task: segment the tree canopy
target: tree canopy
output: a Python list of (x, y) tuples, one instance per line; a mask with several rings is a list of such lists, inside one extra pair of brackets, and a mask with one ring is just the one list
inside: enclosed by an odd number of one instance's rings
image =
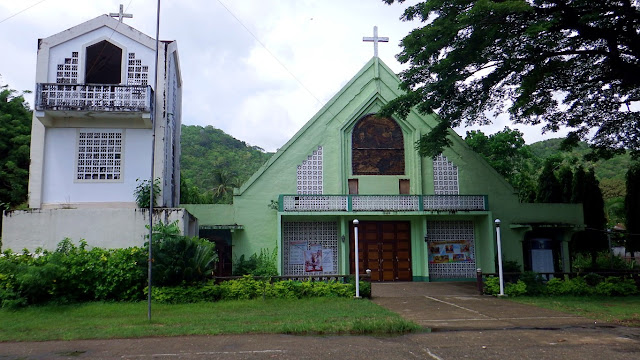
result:
[(16, 95), (16, 91), (10, 89), (6, 86), (0, 86), (0, 210), (17, 206), (27, 200), (27, 193), (30, 145), (31, 119), (31, 112), (22, 95)]
[[(440, 124), (418, 141), (417, 147), (422, 156), (435, 156), (451, 143), (446, 137), (449, 127), (488, 123), (490, 115), (507, 112), (514, 123), (544, 124), (543, 131), (554, 131), (566, 126), (570, 131), (564, 144), (571, 145), (586, 138), (597, 153), (604, 154), (625, 149), (640, 153), (640, 0), (426, 0), (405, 9), (402, 20), (419, 20), (425, 25), (412, 30), (401, 42), (402, 50), (397, 57), (400, 62), (409, 64), (409, 68), (401, 73), (401, 87), (407, 93), (389, 103), (383, 111), (385, 115), (396, 113), (404, 118), (414, 106), (422, 113), (437, 112), (441, 119)], [(382, 0), (390, 5), (397, 0)]]

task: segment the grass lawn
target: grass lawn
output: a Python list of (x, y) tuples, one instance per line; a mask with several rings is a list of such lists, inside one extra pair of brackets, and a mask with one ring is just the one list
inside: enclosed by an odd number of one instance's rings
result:
[(152, 322), (147, 321), (147, 303), (86, 303), (71, 305), (58, 305), (36, 306), (15, 310), (0, 309), (0, 341), (31, 341), (143, 337), (156, 336), (202, 335), (253, 333), (319, 334), (397, 334), (421, 330), (417, 324), (404, 320), (400, 316), (369, 301), (339, 298), (314, 298), (301, 300), (253, 300), (173, 305), (152, 304)]
[(510, 298), (510, 300), (518, 302), (574, 314), (601, 321), (613, 323), (620, 325), (629, 326), (640, 327), (640, 296), (618, 297), (600, 297), (559, 296), (555, 297), (520, 297)]

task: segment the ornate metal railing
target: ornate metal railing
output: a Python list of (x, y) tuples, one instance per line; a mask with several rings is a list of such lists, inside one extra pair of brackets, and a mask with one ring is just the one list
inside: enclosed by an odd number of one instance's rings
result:
[(456, 211), (483, 211), (488, 210), (487, 196), (481, 195), (281, 195), (279, 201), (279, 211), (284, 212), (318, 212), (341, 211), (347, 212), (356, 211)]
[(139, 112), (151, 112), (151, 101), (153, 92), (150, 86), (133, 85), (129, 86), (120, 85), (80, 84), (58, 84), (38, 83), (35, 101), (36, 110), (96, 111)]

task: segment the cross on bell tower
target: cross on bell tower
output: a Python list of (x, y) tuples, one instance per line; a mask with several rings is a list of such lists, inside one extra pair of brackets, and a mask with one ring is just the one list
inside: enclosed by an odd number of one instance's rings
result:
[(374, 57), (378, 57), (378, 42), (389, 42), (389, 38), (387, 37), (378, 37), (378, 30), (377, 26), (374, 26), (374, 36), (372, 37), (363, 37), (363, 41), (366, 42), (373, 42), (374, 44)]
[(134, 16), (131, 14), (125, 14), (123, 9), (123, 5), (121, 4), (120, 3), (119, 9), (119, 13), (110, 13), (109, 16), (112, 17), (116, 18), (116, 16), (119, 20), (119, 22), (123, 22), (123, 19), (126, 18), (131, 18)]

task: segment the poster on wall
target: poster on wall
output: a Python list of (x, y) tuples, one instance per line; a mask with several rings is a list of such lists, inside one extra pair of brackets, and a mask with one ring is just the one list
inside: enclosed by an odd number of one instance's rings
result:
[(305, 261), (304, 253), (307, 249), (308, 244), (307, 241), (291, 241), (289, 244), (289, 265), (303, 265)]
[(323, 265), (322, 258), (323, 252), (321, 244), (309, 244), (309, 250), (304, 251), (305, 272), (319, 272), (323, 271)]
[(453, 263), (473, 261), (473, 255), (471, 252), (471, 245), (469, 240), (453, 240), (452, 241), (440, 242), (432, 242), (429, 246), (429, 263)]
[(323, 272), (328, 273), (330, 273), (334, 271), (333, 262), (333, 249), (328, 249), (324, 248), (326, 249), (322, 249), (322, 264)]

